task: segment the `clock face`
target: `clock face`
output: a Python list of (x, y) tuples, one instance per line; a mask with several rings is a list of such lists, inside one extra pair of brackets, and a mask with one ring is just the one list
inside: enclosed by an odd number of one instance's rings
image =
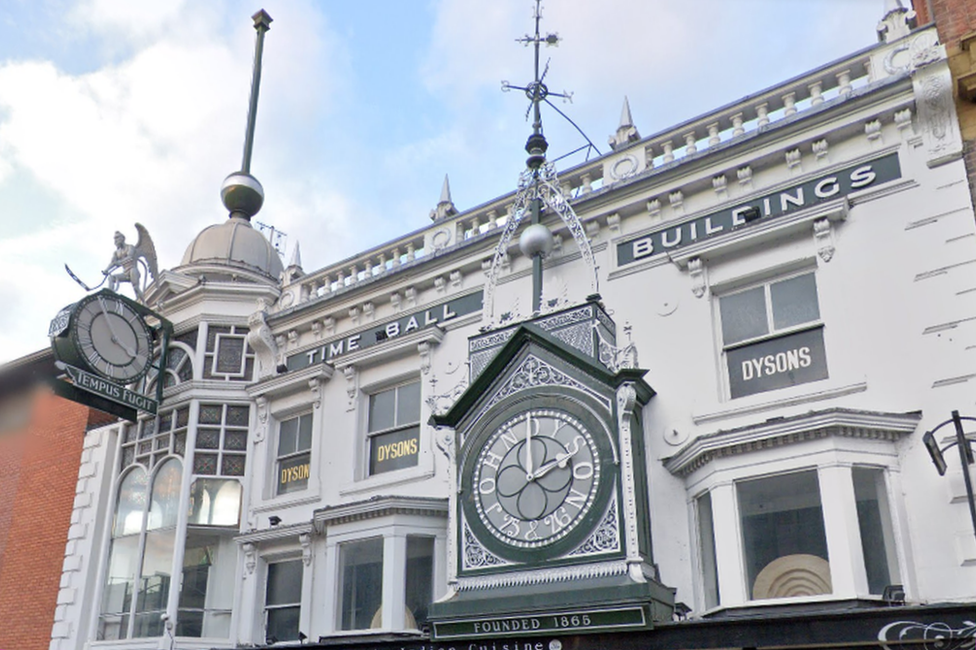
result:
[(580, 420), (561, 410), (540, 408), (527, 410), (511, 418), (490, 434), (480, 449), (472, 476), (472, 491), (477, 516), (488, 531), (498, 540), (511, 547), (529, 549), (546, 547), (564, 538), (577, 528), (594, 503), (601, 481), (601, 459), (599, 449), (591, 433)]
[(100, 293), (86, 297), (76, 306), (72, 326), (71, 335), (77, 351), (84, 359), (89, 368), (101, 376), (118, 383), (131, 383), (143, 377), (150, 368), (152, 357), (152, 333), (142, 317), (129, 304), (118, 298)]

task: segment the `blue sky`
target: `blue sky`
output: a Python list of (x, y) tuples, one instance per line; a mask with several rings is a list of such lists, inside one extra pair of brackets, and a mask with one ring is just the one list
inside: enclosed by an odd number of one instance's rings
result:
[[(447, 172), (456, 206), (462, 211), (512, 189), (524, 164), (526, 99), (519, 93), (500, 93), (501, 79), (523, 86), (531, 77), (531, 53), (514, 41), (531, 29), (532, 0), (271, 0), (259, 1), (5, 0), (0, 18), (0, 316), (0, 364), (45, 347), (48, 322), (60, 308), (83, 295), (62, 269), (66, 262), (90, 285), (98, 281), (113, 249), (112, 234), (118, 229), (135, 243), (135, 221), (145, 225), (155, 240), (161, 268), (176, 267), (195, 233), (227, 217), (218, 199), (221, 180), (240, 166), (254, 39), (250, 16), (262, 5), (275, 20), (267, 36), (252, 171), (263, 183), (268, 197), (258, 219), (288, 233), (288, 251), (298, 240), (306, 272), (425, 225)], [(637, 128), (645, 136), (874, 43), (885, 0), (600, 0), (547, 0), (542, 29), (559, 33), (563, 43), (542, 53), (552, 61), (547, 81), (553, 91), (572, 90), (573, 104), (560, 105), (602, 150), (618, 122), (623, 96), (628, 95)], [(552, 158), (578, 147), (583, 140), (551, 111), (543, 116)]]

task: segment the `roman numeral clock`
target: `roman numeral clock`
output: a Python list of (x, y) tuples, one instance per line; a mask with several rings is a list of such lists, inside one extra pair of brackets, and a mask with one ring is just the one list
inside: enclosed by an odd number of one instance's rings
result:
[(495, 330), (469, 339), (470, 385), (449, 410), (432, 418), (433, 425), (454, 429), (455, 495), (452, 514), (457, 578), (453, 596), (430, 607), (431, 630), (437, 639), (533, 634), (580, 633), (653, 627), (654, 622), (672, 618), (674, 591), (660, 584), (652, 556), (641, 411), (654, 392), (642, 378), (646, 371), (622, 366), (615, 342), (615, 325), (596, 298), (587, 303), (504, 329)]

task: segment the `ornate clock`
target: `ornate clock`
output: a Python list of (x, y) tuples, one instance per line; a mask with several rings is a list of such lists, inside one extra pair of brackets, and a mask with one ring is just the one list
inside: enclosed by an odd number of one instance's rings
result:
[(111, 291), (103, 291), (91, 295), (67, 308), (66, 323), (62, 318), (60, 327), (55, 327), (59, 319), (52, 323), (52, 344), (57, 359), (65, 363), (88, 370), (117, 384), (130, 384), (144, 377), (151, 367), (153, 352), (153, 332), (140, 313), (125, 299)]
[(514, 408), (506, 408), (487, 419), (473, 436), (461, 470), (463, 517), (473, 533), (487, 549), (500, 557), (519, 562), (551, 560), (578, 546), (593, 529), (597, 519), (605, 514), (609, 498), (616, 486), (617, 473), (607, 428), (584, 402), (570, 397), (558, 390), (537, 394), (535, 399)]
[(581, 421), (563, 410), (534, 408), (526, 410), (512, 417), (489, 435), (478, 453), (472, 481), (474, 506), (479, 520), (492, 535), (502, 543), (517, 548), (541, 548), (559, 541), (574, 531), (591, 508), (600, 485), (602, 456), (590, 431)]

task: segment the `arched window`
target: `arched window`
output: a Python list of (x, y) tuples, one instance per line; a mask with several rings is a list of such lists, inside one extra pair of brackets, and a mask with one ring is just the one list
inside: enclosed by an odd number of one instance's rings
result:
[(139, 545), (146, 509), (148, 474), (142, 466), (136, 465), (122, 477), (119, 486), (112, 532), (112, 536), (106, 580), (102, 596), (98, 639), (118, 639), (128, 637), (129, 618), (136, 581)]
[(133, 467), (120, 480), (113, 527), (109, 561), (99, 620), (98, 639), (109, 640), (162, 635), (161, 613), (165, 612), (170, 587), (182, 475), (182, 462), (177, 458), (168, 458), (157, 467), (150, 486), (148, 472), (140, 464)]

